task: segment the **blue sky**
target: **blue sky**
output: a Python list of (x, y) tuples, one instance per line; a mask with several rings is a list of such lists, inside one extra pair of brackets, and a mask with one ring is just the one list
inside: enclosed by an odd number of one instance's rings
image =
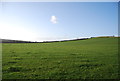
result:
[(118, 3), (116, 2), (8, 2), (3, 2), (1, 3), (0, 4), (0, 23), (0, 37), (2, 38), (11, 39), (24, 40), (37, 41), (60, 40), (78, 38), (85, 37), (104, 36), (113, 36), (113, 35), (117, 36), (118, 34)]

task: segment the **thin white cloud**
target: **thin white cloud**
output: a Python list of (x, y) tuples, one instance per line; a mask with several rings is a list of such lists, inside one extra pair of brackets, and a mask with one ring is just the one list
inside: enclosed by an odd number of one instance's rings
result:
[(57, 22), (57, 17), (55, 16), (51, 16), (51, 17), (50, 21), (54, 24), (58, 23)]

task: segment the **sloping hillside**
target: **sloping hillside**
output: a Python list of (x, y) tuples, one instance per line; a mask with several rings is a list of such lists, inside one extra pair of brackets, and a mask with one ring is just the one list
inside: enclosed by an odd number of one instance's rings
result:
[(64, 42), (44, 43), (3, 43), (2, 57), (3, 61), (2, 60), (3, 79), (114, 79), (118, 78), (118, 38), (113, 37), (109, 38), (93, 38), (85, 40), (69, 41)]

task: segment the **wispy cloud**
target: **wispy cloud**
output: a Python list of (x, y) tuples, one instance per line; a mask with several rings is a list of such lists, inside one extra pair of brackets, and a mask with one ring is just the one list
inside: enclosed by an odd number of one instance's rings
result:
[(51, 16), (51, 17), (50, 21), (54, 24), (58, 23), (57, 22), (57, 17), (55, 16)]

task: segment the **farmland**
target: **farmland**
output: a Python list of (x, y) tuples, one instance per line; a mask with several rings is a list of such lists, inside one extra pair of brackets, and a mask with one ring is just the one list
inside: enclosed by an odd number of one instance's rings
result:
[(93, 38), (84, 40), (68, 41), (63, 42), (43, 43), (3, 43), (2, 46), (2, 66), (3, 76), (2, 74), (3, 79), (114, 79), (118, 78), (118, 38), (116, 37), (103, 37), (99, 38)]

